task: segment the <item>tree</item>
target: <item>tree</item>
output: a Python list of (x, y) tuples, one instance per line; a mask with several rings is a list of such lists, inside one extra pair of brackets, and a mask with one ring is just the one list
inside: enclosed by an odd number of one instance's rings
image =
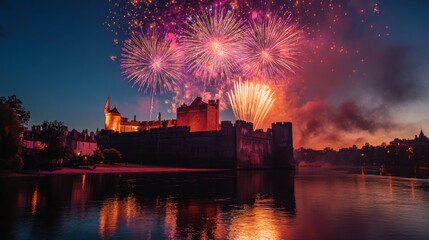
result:
[(4, 169), (15, 170), (20, 170), (23, 164), (22, 157), (21, 133), (22, 135), (23, 129), (20, 120), (16, 113), (8, 104), (0, 102), (0, 167)]
[(49, 166), (52, 168), (54, 164), (54, 160), (61, 160), (70, 157), (70, 152), (65, 146), (65, 140), (67, 133), (67, 128), (62, 122), (58, 121), (48, 122), (50, 121), (44, 121), (41, 126), (42, 127), (41, 136), (41, 141), (47, 146), (41, 153), (43, 158)]
[(104, 157), (103, 152), (97, 149), (97, 151), (96, 149), (91, 157), (92, 161), (95, 163), (99, 163), (104, 161)]
[(21, 124), (24, 125), (28, 124), (29, 118), (30, 120), (30, 112), (25, 110), (25, 109), (22, 104), (22, 101), (14, 95), (10, 96), (7, 97), (9, 98), (1, 97), (0, 98), (0, 103), (8, 104), (11, 109), (13, 109), (20, 120)]
[(119, 161), (122, 157), (122, 154), (116, 149), (113, 148), (109, 149), (104, 149), (103, 152), (104, 158), (107, 162), (111, 163)]

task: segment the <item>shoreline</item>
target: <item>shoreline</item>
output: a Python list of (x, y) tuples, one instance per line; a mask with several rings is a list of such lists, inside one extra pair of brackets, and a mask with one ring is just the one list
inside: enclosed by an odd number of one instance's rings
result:
[(52, 171), (46, 170), (31, 171), (25, 172), (13, 172), (4, 174), (0, 176), (7, 177), (23, 177), (30, 176), (35, 177), (57, 175), (71, 175), (94, 174), (100, 174), (137, 173), (173, 173), (196, 172), (206, 172), (225, 171), (229, 171), (229, 169), (219, 169), (197, 168), (170, 167), (158, 166), (135, 166), (117, 165), (109, 166), (97, 165), (96, 169), (76, 168), (64, 167), (60, 169)]

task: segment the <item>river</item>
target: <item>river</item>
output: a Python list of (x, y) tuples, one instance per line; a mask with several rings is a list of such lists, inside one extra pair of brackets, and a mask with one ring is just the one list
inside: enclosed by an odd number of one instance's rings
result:
[(0, 177), (1, 204), (0, 239), (90, 239), (105, 238), (128, 239), (351, 239), (429, 239), (429, 180), (349, 173), (348, 171), (329, 170), (321, 168), (300, 168), (295, 173), (284, 171), (234, 171), (175, 173), (113, 174), (55, 175), (36, 177)]

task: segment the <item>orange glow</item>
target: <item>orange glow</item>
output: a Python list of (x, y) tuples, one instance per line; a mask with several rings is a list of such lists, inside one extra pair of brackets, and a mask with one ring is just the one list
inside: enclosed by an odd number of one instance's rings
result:
[(176, 235), (177, 223), (177, 216), (178, 212), (177, 208), (177, 204), (172, 201), (171, 199), (167, 199), (165, 207), (165, 221), (164, 219), (165, 225), (165, 233), (164, 233), (168, 240), (169, 239), (174, 239), (175, 235)]
[(32, 196), (32, 212), (33, 216), (35, 214), (37, 209), (38, 193), (38, 186), (36, 186)]
[(112, 130), (118, 132), (120, 132), (120, 127), (121, 117), (120, 113), (119, 115), (112, 113), (106, 113), (105, 116), (105, 129), (108, 130)]
[(125, 212), (126, 222), (128, 226), (136, 216), (140, 210), (140, 209), (136, 201), (135, 197), (133, 197), (129, 196), (123, 204), (120, 205), (125, 205), (120, 208), (123, 209), (124, 209)]
[(411, 194), (413, 202), (415, 199), (415, 184), (414, 180), (410, 180), (411, 190)]
[(258, 198), (251, 210), (248, 210), (246, 214), (238, 214), (231, 220), (231, 224), (228, 239), (283, 239), (285, 236), (280, 236), (280, 233), (285, 231), (279, 229), (279, 223), (274, 221), (279, 218), (275, 217), (275, 213), (276, 214), (274, 209), (263, 207), (267, 204), (266, 201), (273, 201), (266, 199), (262, 200)]
[(84, 173), (82, 176), (82, 190), (83, 192), (85, 188), (85, 184), (86, 176)]
[(105, 201), (104, 202), (100, 211), (99, 224), (99, 235), (104, 238), (107, 237), (113, 236), (115, 233), (117, 228), (119, 212), (119, 202), (117, 198), (113, 199), (109, 199)]
[(100, 211), (99, 222), (99, 234), (102, 238), (109, 237), (113, 236), (117, 229), (119, 221), (125, 221), (128, 228), (137, 216), (141, 213), (141, 209), (137, 202), (135, 197), (129, 196), (124, 199), (113, 198), (115, 199), (108, 199), (103, 202), (102, 207)]

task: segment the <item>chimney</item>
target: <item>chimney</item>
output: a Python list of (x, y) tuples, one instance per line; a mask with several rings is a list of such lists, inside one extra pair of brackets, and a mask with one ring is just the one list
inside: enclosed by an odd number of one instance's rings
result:
[(136, 115), (134, 115), (134, 122), (136, 122)]

